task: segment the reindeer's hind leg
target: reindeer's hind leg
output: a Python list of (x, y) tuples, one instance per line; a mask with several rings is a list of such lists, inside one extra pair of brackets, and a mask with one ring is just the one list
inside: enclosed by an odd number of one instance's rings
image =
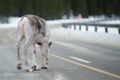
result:
[(24, 37), (23, 35), (19, 35), (16, 46), (17, 48), (17, 53), (18, 59), (17, 68), (19, 69), (23, 68), (20, 66), (22, 65), (21, 62), (20, 49), (20, 44)]
[(32, 44), (33, 40), (33, 38), (32, 38), (28, 40), (27, 41), (25, 45), (24, 44), (24, 49), (25, 61), (25, 68), (26, 72), (29, 72), (31, 70), (28, 68), (28, 64), (27, 55), (27, 51), (28, 47)]

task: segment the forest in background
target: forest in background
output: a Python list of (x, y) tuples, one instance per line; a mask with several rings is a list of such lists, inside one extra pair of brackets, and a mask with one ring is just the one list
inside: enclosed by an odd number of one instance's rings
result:
[(67, 19), (68, 18), (72, 15), (74, 16), (78, 16), (78, 14), (80, 14), (84, 17), (87, 17), (91, 15), (93, 16), (98, 15), (104, 15), (111, 16), (113, 14), (118, 15), (119, 17), (120, 13), (120, 4), (119, 6), (120, 0), (0, 0), (0, 18), (2, 18), (4, 16), (8, 17), (11, 16), (19, 16), (19, 17), (26, 14), (34, 14), (42, 17), (46, 19), (59, 19), (63, 17), (65, 14)]

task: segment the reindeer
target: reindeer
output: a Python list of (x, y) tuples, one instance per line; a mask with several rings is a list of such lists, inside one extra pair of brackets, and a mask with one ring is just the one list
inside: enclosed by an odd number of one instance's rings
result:
[[(24, 38), (25, 40), (26, 38), (26, 42), (23, 48), (25, 59), (25, 68), (26, 72), (29, 72), (30, 70), (34, 71), (37, 70), (36, 55), (35, 45), (38, 44), (41, 50), (42, 56), (42, 64), (41, 69), (47, 69), (48, 67), (47, 68), (48, 60), (48, 55), (49, 49), (52, 43), (50, 40), (50, 32), (48, 27), (44, 19), (41, 18), (35, 15), (24, 15), (26, 16), (22, 16), (18, 23), (18, 37), (16, 45), (17, 49), (18, 59), (17, 68), (20, 69), (22, 68), (22, 66), (20, 52), (20, 44)], [(32, 46), (32, 66), (30, 69), (28, 66), (27, 54), (27, 50), (29, 46)]]

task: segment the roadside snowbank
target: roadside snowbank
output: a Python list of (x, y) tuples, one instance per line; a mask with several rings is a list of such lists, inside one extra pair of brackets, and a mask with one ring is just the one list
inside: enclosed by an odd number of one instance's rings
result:
[(102, 25), (102, 23), (105, 24), (120, 24), (120, 20), (112, 20), (108, 21), (100, 22)]
[[(96, 21), (99, 20), (104, 19), (104, 17), (98, 17), (96, 18), (92, 17), (88, 17), (90, 18), (76, 19), (68, 19), (54, 20), (48, 20), (47, 23), (52, 29), (52, 27), (57, 28), (63, 26), (60, 24), (64, 23), (79, 22), (79, 23), (86, 22)], [(4, 24), (0, 24), (0, 28), (4, 28), (17, 27), (19, 19), (21, 18), (19, 17), (11, 17), (8, 19), (9, 23), (7, 24), (8, 23)], [(99, 23), (112, 24), (120, 24), (120, 20), (113, 20), (111, 21), (105, 21)], [(108, 31), (108, 33), (113, 33), (118, 34), (118, 30), (114, 28), (109, 28)], [(94, 27), (90, 26), (92, 27), (88, 27), (88, 32), (94, 32)], [(105, 29), (101, 28), (98, 28), (98, 32), (105, 33)], [(82, 26), (82, 30), (81, 31), (85, 32), (86, 31), (84, 26)], [(76, 30), (74, 31), (79, 31), (79, 26), (76, 26)], [(74, 30), (74, 28), (72, 27), (69, 29)]]
[[(102, 19), (103, 18), (96, 18), (90, 17), (90, 18), (76, 19), (67, 19), (53, 20), (48, 20), (47, 23), (48, 25), (53, 26), (61, 26), (62, 23), (69, 23), (74, 22), (78, 22), (82, 23), (83, 22), (87, 22), (94, 21)], [(8, 20), (9, 23), (6, 23), (0, 24), (0, 28), (5, 28), (12, 27), (16, 27), (20, 18), (21, 17), (10, 17)]]

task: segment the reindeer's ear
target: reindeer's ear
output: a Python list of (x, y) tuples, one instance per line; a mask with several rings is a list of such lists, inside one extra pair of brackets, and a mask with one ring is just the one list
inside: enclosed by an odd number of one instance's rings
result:
[(52, 45), (52, 41), (48, 43), (50, 44), (48, 46), (50, 47)]

